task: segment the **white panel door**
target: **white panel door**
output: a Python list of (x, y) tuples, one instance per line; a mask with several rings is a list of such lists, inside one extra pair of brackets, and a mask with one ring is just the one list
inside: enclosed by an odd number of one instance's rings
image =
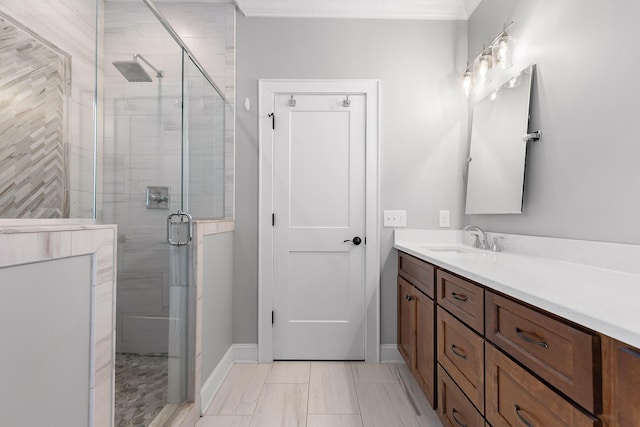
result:
[[(290, 95), (275, 95), (274, 100), (275, 121), (274, 150), (274, 300), (273, 359), (330, 360), (364, 360), (365, 238), (365, 95), (349, 95), (350, 105), (344, 106), (345, 94), (294, 94), (296, 105), (290, 106)], [(353, 244), (354, 236), (363, 240), (359, 245)]]

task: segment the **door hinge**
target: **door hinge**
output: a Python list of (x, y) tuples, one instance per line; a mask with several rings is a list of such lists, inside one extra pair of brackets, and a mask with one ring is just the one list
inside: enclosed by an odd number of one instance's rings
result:
[(274, 323), (274, 311), (272, 311), (272, 317), (271, 315), (272, 319), (272, 326)]
[(272, 213), (272, 226), (275, 226), (275, 213)]
[(367, 243), (367, 239), (365, 235), (364, 242), (365, 246)]
[(272, 130), (275, 130), (275, 115), (273, 112), (267, 115), (270, 117), (271, 117), (272, 121)]

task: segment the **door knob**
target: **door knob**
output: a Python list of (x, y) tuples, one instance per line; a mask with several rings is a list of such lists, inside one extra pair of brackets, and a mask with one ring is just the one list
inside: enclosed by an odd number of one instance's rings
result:
[(362, 240), (361, 238), (356, 236), (351, 240), (344, 240), (344, 243), (349, 242), (350, 242), (357, 246), (361, 244)]

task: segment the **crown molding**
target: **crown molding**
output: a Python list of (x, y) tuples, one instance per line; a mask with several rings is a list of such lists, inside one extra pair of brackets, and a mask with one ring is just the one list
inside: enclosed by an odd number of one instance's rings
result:
[(467, 19), (469, 19), (481, 2), (483, 0), (465, 0), (466, 4), (466, 11)]

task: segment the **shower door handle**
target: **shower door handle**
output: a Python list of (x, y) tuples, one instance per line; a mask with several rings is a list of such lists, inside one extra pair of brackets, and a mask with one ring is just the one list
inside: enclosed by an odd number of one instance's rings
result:
[[(192, 228), (192, 217), (189, 213), (178, 211), (179, 212), (168, 215), (167, 220), (167, 241), (170, 245), (175, 246), (185, 246), (189, 244), (192, 240), (193, 235)], [(174, 224), (187, 224), (188, 228), (188, 233), (187, 240), (173, 240), (171, 231)], [(179, 219), (179, 221), (174, 221), (175, 217)], [(183, 220), (186, 218), (186, 221)]]

